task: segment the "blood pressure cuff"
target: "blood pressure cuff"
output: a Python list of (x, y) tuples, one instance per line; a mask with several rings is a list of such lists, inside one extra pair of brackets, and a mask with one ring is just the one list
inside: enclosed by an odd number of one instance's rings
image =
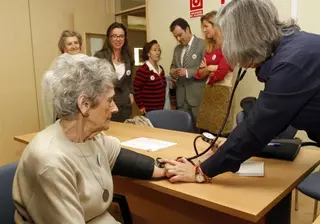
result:
[(154, 159), (148, 156), (141, 154), (135, 152), (130, 150), (121, 148), (121, 149), (114, 166), (112, 170), (112, 174), (122, 176), (139, 179), (150, 180), (152, 177), (154, 169), (154, 163), (155, 165)]

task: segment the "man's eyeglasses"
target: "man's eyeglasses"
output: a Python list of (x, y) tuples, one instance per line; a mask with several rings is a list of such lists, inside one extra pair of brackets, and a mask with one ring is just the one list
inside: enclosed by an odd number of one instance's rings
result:
[(111, 39), (114, 40), (118, 40), (116, 39), (123, 40), (125, 39), (125, 36), (123, 35), (118, 35), (120, 36), (113, 34), (115, 35), (111, 35)]

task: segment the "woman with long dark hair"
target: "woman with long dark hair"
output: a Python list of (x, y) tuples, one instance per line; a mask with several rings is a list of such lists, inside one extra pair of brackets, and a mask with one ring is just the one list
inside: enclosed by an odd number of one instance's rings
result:
[(127, 29), (123, 24), (115, 22), (108, 27), (106, 35), (106, 39), (102, 49), (95, 54), (95, 57), (105, 59), (110, 62), (113, 66), (115, 70), (117, 75), (117, 79), (115, 85), (115, 93), (114, 100), (120, 112), (113, 114), (112, 119), (114, 121), (123, 122), (131, 116), (132, 112), (132, 105), (134, 101), (133, 93), (132, 72), (132, 68), (133, 64), (132, 55), (129, 48), (127, 36)]

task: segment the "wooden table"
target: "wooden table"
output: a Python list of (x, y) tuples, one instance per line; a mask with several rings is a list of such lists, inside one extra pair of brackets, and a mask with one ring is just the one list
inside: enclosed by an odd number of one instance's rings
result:
[(312, 223), (315, 224), (320, 224), (320, 216), (316, 217), (318, 218)]
[[(138, 219), (137, 223), (221, 223), (226, 224), (261, 223), (290, 223), (291, 192), (302, 180), (314, 170), (319, 163), (320, 157), (320, 151), (303, 148), (293, 162), (270, 159), (252, 158), (252, 160), (265, 161), (265, 177), (241, 177), (231, 173), (225, 173), (214, 178), (212, 183), (208, 184), (184, 183), (172, 184), (166, 180), (156, 181), (141, 181), (118, 177), (114, 177), (115, 192), (126, 195), (131, 211)], [(196, 134), (179, 132), (112, 122), (111, 127), (106, 133), (116, 137), (123, 141), (138, 137), (147, 137), (175, 142), (177, 145), (154, 152), (145, 152), (141, 150), (131, 149), (154, 157), (173, 158), (180, 156), (190, 156), (194, 154), (192, 143)], [(13, 137), (18, 141), (26, 144), (31, 141), (35, 134)], [(199, 142), (199, 147), (205, 148), (207, 143)]]

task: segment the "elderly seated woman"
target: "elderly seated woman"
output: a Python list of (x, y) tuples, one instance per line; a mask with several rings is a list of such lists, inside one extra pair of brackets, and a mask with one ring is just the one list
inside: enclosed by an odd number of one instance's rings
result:
[(111, 115), (118, 110), (113, 100), (114, 92), (114, 83), (116, 75), (111, 65), (104, 60), (86, 56), (81, 54), (77, 55), (64, 54), (58, 57), (55, 67), (45, 75), (47, 86), (43, 87), (53, 95), (53, 107), (59, 118), (56, 122), (39, 133), (26, 148), (20, 160), (14, 180), (13, 193), (14, 203), (16, 208), (15, 219), (16, 223), (43, 223), (47, 224), (68, 223), (118, 223), (107, 211), (113, 197), (113, 186), (112, 175), (119, 175), (142, 179), (152, 179), (166, 176), (164, 170), (156, 166), (152, 158), (120, 147), (120, 143), (117, 138), (105, 135), (103, 131), (109, 128)]

